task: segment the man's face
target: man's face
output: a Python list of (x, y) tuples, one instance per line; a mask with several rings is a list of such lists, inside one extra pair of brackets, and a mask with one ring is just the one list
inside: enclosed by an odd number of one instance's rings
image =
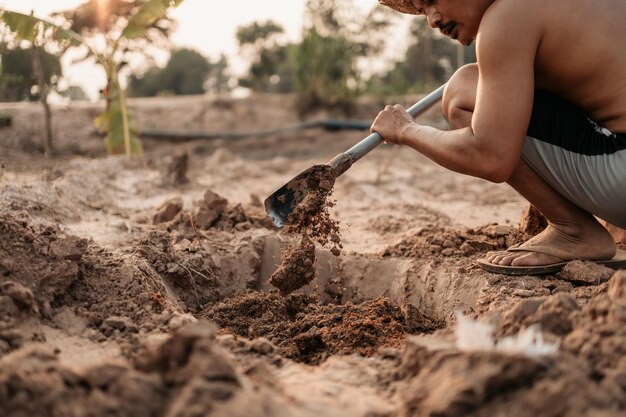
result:
[(432, 28), (438, 28), (445, 35), (459, 42), (464, 45), (470, 45), (476, 38), (480, 22), (484, 13), (491, 2), (484, 0), (412, 0), (419, 14), (427, 16), (429, 24)]

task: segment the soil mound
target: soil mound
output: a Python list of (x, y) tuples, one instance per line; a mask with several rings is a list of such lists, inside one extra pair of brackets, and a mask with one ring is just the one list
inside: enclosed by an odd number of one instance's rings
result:
[[(163, 223), (168, 231), (177, 233), (177, 240), (188, 239), (192, 240), (201, 236), (202, 232), (207, 230), (233, 232), (240, 232), (255, 228), (274, 228), (271, 222), (264, 214), (260, 216), (253, 216), (247, 213), (241, 204), (231, 206), (227, 199), (207, 188), (202, 200), (196, 202), (192, 211), (182, 210), (182, 206), (178, 209), (174, 209), (175, 213), (173, 220)], [(156, 209), (155, 217), (160, 217), (167, 204)]]
[(431, 258), (435, 256), (460, 256), (464, 257), (493, 250), (505, 249), (512, 245), (523, 241), (524, 235), (511, 226), (489, 225), (476, 229), (456, 229), (439, 227), (425, 228), (420, 230), (416, 233), (403, 239), (398, 243), (388, 248), (383, 252), (383, 256), (390, 256), (420, 258)]
[(222, 329), (247, 338), (264, 337), (276, 345), (283, 356), (297, 361), (313, 364), (321, 363), (331, 354), (352, 354), (371, 355), (383, 346), (399, 347), (403, 345), (406, 335), (433, 331), (444, 326), (439, 320), (421, 314), (414, 306), (409, 305), (402, 307), (386, 298), (373, 299), (359, 304), (330, 305), (322, 306), (316, 303), (316, 299), (303, 295), (291, 295), (284, 297), (274, 294), (253, 292), (228, 299), (203, 312), (201, 316), (215, 322)]
[(0, 359), (0, 415), (23, 417), (36, 415), (67, 416), (100, 416), (109, 415), (151, 417), (162, 416), (175, 417), (241, 415), (268, 416), (277, 414), (271, 398), (263, 396), (263, 387), (254, 387), (252, 382), (238, 371), (215, 341), (213, 336), (214, 328), (209, 324), (200, 322), (185, 326), (162, 342), (154, 345), (144, 351), (143, 361), (134, 366), (124, 361), (103, 363), (78, 370), (61, 362), (52, 350), (42, 345), (35, 345)]
[(7, 213), (1, 213), (0, 218), (0, 273), (2, 280), (0, 287), (0, 303), (3, 314), (0, 320), (0, 354), (18, 348), (29, 340), (45, 340), (44, 335), (21, 329), (20, 324), (28, 317), (62, 326), (66, 324), (63, 312), (67, 307), (72, 310), (71, 317), (79, 317), (88, 327), (99, 330), (91, 336), (98, 339), (100, 333), (108, 336), (135, 332), (166, 307), (172, 309), (172, 304), (161, 295), (165, 293), (165, 288), (158, 277), (148, 268), (142, 268), (141, 263), (132, 263), (109, 252), (86, 240), (71, 236), (64, 236), (58, 229), (48, 226), (38, 226)]
[(172, 286), (173, 291), (185, 310), (194, 311), (210, 303), (221, 299), (222, 295), (219, 290), (219, 280), (217, 274), (219, 270), (210, 256), (199, 241), (188, 242), (184, 247), (176, 249), (173, 244), (173, 238), (171, 234), (162, 230), (152, 230), (141, 238), (136, 247), (136, 254), (146, 260), (165, 282)]

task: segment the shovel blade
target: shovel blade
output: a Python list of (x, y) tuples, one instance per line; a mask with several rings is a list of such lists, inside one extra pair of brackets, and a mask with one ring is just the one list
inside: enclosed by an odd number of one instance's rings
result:
[[(320, 171), (327, 171), (333, 169), (327, 165), (315, 165), (299, 174), (277, 190), (264, 201), (265, 210), (274, 223), (278, 228), (282, 228), (288, 221), (289, 216), (298, 205), (304, 200), (306, 196), (312, 192), (316, 192), (321, 188), (328, 188), (329, 184), (325, 183), (321, 184), (319, 178)], [(330, 184), (331, 189), (333, 184)]]

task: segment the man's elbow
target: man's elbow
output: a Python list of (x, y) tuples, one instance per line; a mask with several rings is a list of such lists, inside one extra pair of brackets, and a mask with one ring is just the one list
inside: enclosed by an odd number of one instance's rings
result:
[(485, 158), (479, 167), (479, 171), (476, 176), (493, 183), (500, 183), (507, 182), (512, 175), (515, 169), (514, 165), (507, 163), (499, 156), (493, 156), (489, 158)]

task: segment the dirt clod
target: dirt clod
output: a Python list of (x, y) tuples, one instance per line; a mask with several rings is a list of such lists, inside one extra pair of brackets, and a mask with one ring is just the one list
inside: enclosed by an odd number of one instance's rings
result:
[(280, 290), (280, 294), (284, 296), (308, 284), (313, 280), (315, 272), (314, 266), (315, 260), (315, 244), (309, 239), (304, 237), (301, 243), (288, 249), (283, 255), (283, 260), (278, 269), (274, 272), (270, 278), (269, 283)]
[(522, 213), (519, 224), (519, 227), (522, 232), (530, 236), (533, 236), (538, 234), (542, 231), (548, 226), (547, 219), (543, 215), (536, 207), (531, 204), (526, 207)]
[(301, 180), (304, 184), (293, 184), (294, 189), (300, 187), (310, 191), (301, 202), (297, 205), (289, 216), (285, 231), (289, 233), (301, 235), (300, 243), (296, 246), (291, 247), (284, 252), (281, 264), (270, 279), (270, 283), (280, 290), (281, 295), (286, 295), (308, 284), (314, 279), (315, 243), (328, 247), (333, 255), (340, 256), (342, 247), (338, 222), (330, 217), (330, 210), (334, 204), (330, 199), (335, 180), (335, 173), (332, 167), (325, 165), (319, 165), (314, 167), (306, 177)]
[(180, 154), (173, 156), (167, 166), (167, 168), (163, 174), (163, 181), (164, 185), (173, 186), (187, 184), (189, 181), (187, 174), (189, 162), (189, 154), (185, 152)]
[(174, 219), (179, 212), (183, 209), (183, 201), (181, 197), (176, 197), (165, 202), (157, 208), (155, 213), (153, 217), (153, 224), (158, 224), (168, 222)]

